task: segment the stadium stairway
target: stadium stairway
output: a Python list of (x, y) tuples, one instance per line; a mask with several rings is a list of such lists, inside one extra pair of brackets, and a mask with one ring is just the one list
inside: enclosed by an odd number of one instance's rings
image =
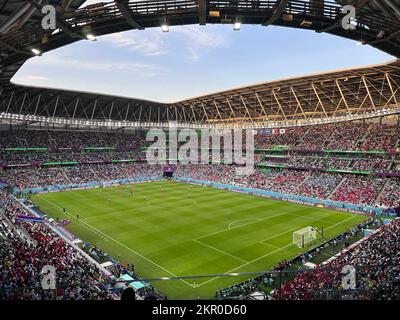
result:
[(342, 179), (336, 187), (331, 191), (327, 197), (327, 199), (330, 199), (333, 194), (335, 194), (336, 191), (339, 187), (340, 189), (340, 187), (347, 178), (346, 176), (342, 178)]
[[(303, 180), (299, 185), (295, 186), (296, 187), (291, 190), (294, 194), (295, 194), (298, 189), (299, 191), (300, 187), (312, 176), (309, 176), (304, 179)], [(315, 161), (314, 162), (315, 164)]]
[(371, 125), (370, 123), (367, 129), (361, 139), (358, 140), (356, 146), (358, 148), (362, 146), (366, 140), (370, 133), (372, 127), (372, 123)]
[(37, 243), (36, 240), (32, 239), (28, 232), (23, 226), (19, 225), (17, 225), (11, 221), (10, 220), (1, 208), (0, 209), (0, 217), (3, 218), (7, 225), (10, 229), (22, 242), (26, 242), (36, 247)]
[(373, 203), (375, 205), (379, 204), (377, 203), (378, 201), (388, 185), (391, 181), (390, 179), (387, 179), (384, 185), (378, 194)]

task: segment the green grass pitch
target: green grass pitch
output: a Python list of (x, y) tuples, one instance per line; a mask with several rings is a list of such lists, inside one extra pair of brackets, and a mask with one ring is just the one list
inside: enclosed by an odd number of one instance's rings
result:
[[(296, 204), (206, 187), (164, 180), (125, 186), (41, 194), (32, 196), (32, 200), (50, 217), (71, 220), (68, 228), (86, 242), (98, 247), (123, 263), (134, 263), (137, 273), (146, 278), (244, 272), (268, 270), (284, 259), (293, 258), (303, 250), (292, 244), (292, 232), (307, 226), (324, 227), (326, 238), (331, 238), (340, 234), (366, 219), (364, 216), (315, 207), (304, 206)], [(246, 279), (242, 277), (216, 277), (191, 280), (154, 281), (153, 285), (167, 295), (169, 299), (185, 299), (212, 298), (216, 290), (242, 281)], [(66, 208), (67, 214), (62, 213), (62, 208)], [(78, 213), (81, 219), (76, 219)]]

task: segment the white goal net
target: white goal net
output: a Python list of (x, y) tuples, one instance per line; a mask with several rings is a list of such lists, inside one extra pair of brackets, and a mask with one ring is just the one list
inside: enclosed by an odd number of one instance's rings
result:
[(303, 228), (294, 232), (293, 233), (293, 244), (297, 245), (299, 247), (303, 247), (308, 243), (312, 241), (317, 238), (317, 230), (313, 227), (309, 226), (304, 228)]

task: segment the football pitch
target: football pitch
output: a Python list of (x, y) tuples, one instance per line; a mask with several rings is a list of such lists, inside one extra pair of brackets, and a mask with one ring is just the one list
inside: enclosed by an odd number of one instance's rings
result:
[[(294, 231), (309, 226), (324, 228), (325, 240), (343, 233), (367, 218), (363, 216), (320, 208), (301, 205), (207, 187), (165, 180), (160, 181), (113, 187), (61, 192), (33, 195), (32, 200), (50, 217), (71, 220), (68, 228), (84, 241), (96, 246), (124, 264), (134, 264), (136, 273), (145, 278), (152, 278), (244, 272), (261, 271), (270, 269), (282, 260), (295, 257), (304, 250), (292, 244), (292, 235)], [(200, 299), (213, 298), (216, 290), (244, 281), (246, 277), (216, 277), (167, 281), (154, 281), (152, 284), (170, 299)]]

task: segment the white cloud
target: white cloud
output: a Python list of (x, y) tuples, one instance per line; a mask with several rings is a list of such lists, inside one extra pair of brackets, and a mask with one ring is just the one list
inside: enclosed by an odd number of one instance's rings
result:
[(18, 76), (18, 74), (11, 80), (14, 82), (30, 84), (35, 84), (33, 85), (41, 84), (41, 85), (50, 83), (51, 81), (51, 79), (47, 77), (43, 76), (27, 74), (28, 75)]
[(138, 52), (145, 56), (155, 56), (164, 55), (169, 52), (164, 41), (162, 40), (160, 35), (152, 35), (151, 31), (146, 31), (146, 34), (142, 32), (138, 31), (130, 31), (128, 32), (112, 34), (101, 37), (101, 40), (110, 43), (113, 47), (126, 48), (130, 50)]
[(196, 62), (200, 60), (203, 54), (213, 49), (221, 48), (229, 46), (229, 41), (224, 33), (220, 31), (217, 32), (215, 28), (206, 28), (199, 26), (180, 26), (173, 28), (172, 32), (175, 32), (183, 38), (182, 44), (186, 53), (186, 59), (192, 62)]
[(167, 70), (163, 67), (159, 67), (154, 65), (127, 61), (109, 61), (77, 59), (53, 53), (49, 53), (39, 57), (34, 57), (29, 62), (29, 66), (51, 66), (61, 68), (95, 71), (116, 72), (132, 72), (148, 77), (153, 77)]
[(195, 47), (188, 46), (187, 49), (188, 55), (187, 57), (190, 61), (195, 62), (199, 60), (200, 60), (200, 58), (199, 51), (194, 48)]
[(159, 56), (169, 54), (184, 53), (186, 57), (191, 61), (198, 61), (202, 54), (212, 49), (226, 47), (230, 44), (225, 33), (220, 31), (215, 28), (209, 28), (205, 29), (200, 26), (177, 26), (171, 28), (168, 34), (161, 33), (160, 29), (151, 29), (144, 31), (138, 31), (136, 30), (120, 33), (103, 36), (100, 40), (110, 44), (116, 48), (125, 48), (139, 53), (144, 56)]
[(185, 39), (187, 44), (191, 46), (195, 46), (205, 48), (212, 48), (227, 47), (228, 43), (226, 36), (220, 32), (215, 32), (215, 28), (210, 29), (210, 28), (205, 29), (204, 27), (198, 26), (180, 26), (173, 29), (174, 32), (178, 32), (179, 34), (183, 35)]

